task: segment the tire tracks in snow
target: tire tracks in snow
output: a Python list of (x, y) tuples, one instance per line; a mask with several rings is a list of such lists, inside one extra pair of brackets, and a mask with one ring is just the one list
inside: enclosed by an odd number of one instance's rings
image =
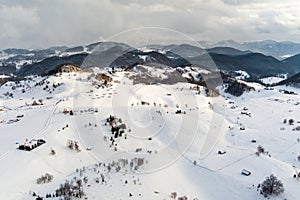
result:
[(8, 151), (6, 152), (1, 155), (0, 156), (0, 160), (2, 160), (4, 158), (8, 155), (10, 151)]
[[(58, 104), (62, 101), (60, 100), (57, 102), (56, 102), (55, 106), (48, 118), (46, 122), (44, 127), (36, 134), (33, 136), (32, 136), (30, 140), (32, 140), (41, 135), (47, 130), (49, 126), (51, 121), (52, 121), (53, 116), (58, 107)], [(4, 153), (0, 155), (0, 161), (6, 157), (11, 151), (12, 150), (9, 150)]]

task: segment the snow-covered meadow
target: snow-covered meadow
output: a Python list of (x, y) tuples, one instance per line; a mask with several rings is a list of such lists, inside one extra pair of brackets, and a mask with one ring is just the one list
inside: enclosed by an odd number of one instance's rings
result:
[[(292, 177), (300, 168), (300, 162), (297, 158), (300, 154), (300, 115), (299, 108), (300, 104), (299, 89), (280, 86), (270, 90), (254, 83), (256, 90), (244, 94), (240, 97), (234, 97), (221, 91), (221, 97), (207, 97), (203, 88), (189, 83), (179, 83), (171, 85), (159, 84), (150, 85), (136, 84), (129, 78), (131, 72), (119, 71), (112, 75), (113, 81), (105, 85), (88, 72), (64, 73), (60, 75), (45, 77), (32, 77), (19, 83), (8, 82), (0, 87), (0, 169), (1, 173), (0, 190), (0, 199), (36, 199), (38, 195), (44, 198), (51, 193), (51, 199), (61, 199), (54, 196), (56, 191), (66, 180), (75, 182), (80, 179), (83, 183), (84, 199), (169, 199), (180, 198), (213, 200), (230, 199), (266, 199), (257, 191), (257, 187), (269, 174), (274, 174), (284, 183), (285, 193), (273, 199), (296, 199), (300, 194), (299, 189), (300, 181)], [(17, 149), (20, 144), (28, 144), (39, 139), (44, 139), (46, 143), (30, 151), (25, 151)], [(53, 175), (51, 182), (37, 185), (37, 179), (47, 173)], [(80, 151), (75, 150), (68, 146), (70, 140), (78, 143)], [(267, 153), (257, 155), (257, 146), (262, 146)], [(243, 169), (250, 171), (250, 176), (241, 175)], [(297, 94), (284, 94), (283, 90), (293, 91)], [(117, 118), (110, 123), (109, 116)], [(117, 130), (112, 129), (120, 126), (124, 127)], [(151, 70), (152, 75), (157, 73)]]

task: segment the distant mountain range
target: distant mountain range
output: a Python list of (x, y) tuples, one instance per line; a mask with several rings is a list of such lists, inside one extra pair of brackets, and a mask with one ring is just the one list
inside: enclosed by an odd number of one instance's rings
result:
[[(243, 51), (229, 47), (216, 47), (209, 49), (204, 49), (197, 47), (193, 47), (189, 45), (174, 45), (170, 49), (170, 45), (162, 50), (174, 52), (176, 53), (184, 58), (193, 65), (200, 66), (208, 70), (221, 70), (231, 74), (237, 71), (244, 71), (248, 73), (251, 79), (257, 79), (265, 77), (274, 76), (281, 74), (287, 74), (291, 76), (299, 72), (300, 72), (300, 55), (296, 55), (281, 61), (271, 56), (267, 56), (263, 54), (259, 53), (254, 53), (250, 51)], [(191, 57), (186, 55), (193, 55)]]
[[(274, 57), (255, 52), (254, 48), (262, 50), (268, 50), (272, 49), (278, 53), (296, 53), (299, 44), (288, 42), (281, 42), (267, 41), (252, 43), (239, 43), (232, 41), (216, 43), (202, 42), (205, 47), (212, 47), (204, 49), (199, 47), (186, 44), (177, 45), (173, 44), (164, 46), (160, 45), (151, 45), (145, 48), (137, 49), (123, 43), (107, 42), (94, 43), (89, 45), (73, 47), (69, 48), (64, 46), (60, 47), (53, 47), (46, 49), (35, 50), (17, 49), (7, 49), (0, 52), (0, 74), (22, 77), (32, 75), (42, 75), (46, 74), (62, 64), (69, 63), (85, 67), (121, 67), (125, 68), (135, 66), (141, 64), (155, 64), (164, 65), (172, 67), (179, 67), (190, 66), (202, 68), (211, 71), (220, 71), (231, 76), (237, 76), (241, 71), (248, 75), (244, 78), (247, 80), (257, 81), (262, 78), (285, 74), (290, 78), (300, 72), (300, 54), (292, 56), (283, 60), (279, 60)], [(213, 47), (215, 45), (221, 45), (217, 47)], [(230, 45), (238, 48), (229, 47)]]
[(250, 51), (264, 54), (270, 56), (272, 56), (280, 60), (284, 59), (291, 56), (298, 54), (300, 54), (300, 43), (288, 42), (290, 41), (279, 42), (271, 40), (258, 41), (254, 42), (238, 42), (231, 40), (225, 40), (227, 41), (213, 42), (203, 41), (199, 41), (200, 46), (204, 48), (223, 47), (229, 47), (244, 51)]

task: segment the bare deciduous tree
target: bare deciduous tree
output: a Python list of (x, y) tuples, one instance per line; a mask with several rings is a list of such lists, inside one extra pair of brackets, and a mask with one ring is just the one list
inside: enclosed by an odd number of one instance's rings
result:
[(275, 175), (271, 174), (270, 176), (266, 178), (264, 182), (260, 185), (259, 184), (260, 189), (260, 193), (266, 197), (270, 195), (275, 195), (277, 196), (284, 192), (284, 188), (283, 184), (280, 180), (279, 181)]

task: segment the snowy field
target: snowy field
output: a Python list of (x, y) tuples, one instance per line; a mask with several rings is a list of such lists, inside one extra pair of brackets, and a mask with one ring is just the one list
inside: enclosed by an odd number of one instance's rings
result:
[[(106, 86), (88, 72), (79, 72), (47, 77), (35, 77), (19, 83), (9, 82), (0, 88), (0, 189), (0, 199), (36, 199), (38, 195), (45, 198), (47, 193), (54, 196), (55, 192), (65, 181), (83, 180), (82, 186), (85, 196), (81, 199), (172, 199), (185, 196), (189, 199), (214, 200), (222, 200), (226, 199), (239, 200), (265, 199), (257, 190), (257, 185), (261, 183), (271, 174), (275, 174), (284, 184), (285, 192), (274, 199), (296, 200), (300, 195), (300, 181), (292, 177), (295, 173), (300, 171), (300, 133), (299, 129), (300, 123), (300, 90), (295, 88), (277, 87), (272, 90), (267, 90), (255, 83), (256, 90), (236, 98), (224, 93), (218, 97), (206, 97), (201, 87), (199, 92), (195, 90), (195, 85), (187, 83), (178, 83), (174, 85), (152, 85), (134, 84), (128, 77), (128, 72), (118, 72), (112, 76), (113, 81)], [(22, 144), (32, 146), (37, 139), (42, 139), (47, 142), (29, 151), (16, 149)], [(47, 173), (53, 175), (53, 180), (43, 184), (37, 184), (37, 179)], [(76, 142), (80, 150), (72, 149), (67, 146), (70, 141)], [(257, 146), (262, 146), (266, 152), (257, 156)], [(250, 176), (241, 175), (243, 169), (250, 171)], [(284, 90), (296, 92), (296, 94), (285, 94)], [(61, 197), (51, 197), (46, 199), (61, 199)], [(123, 128), (112, 130), (117, 126)]]

